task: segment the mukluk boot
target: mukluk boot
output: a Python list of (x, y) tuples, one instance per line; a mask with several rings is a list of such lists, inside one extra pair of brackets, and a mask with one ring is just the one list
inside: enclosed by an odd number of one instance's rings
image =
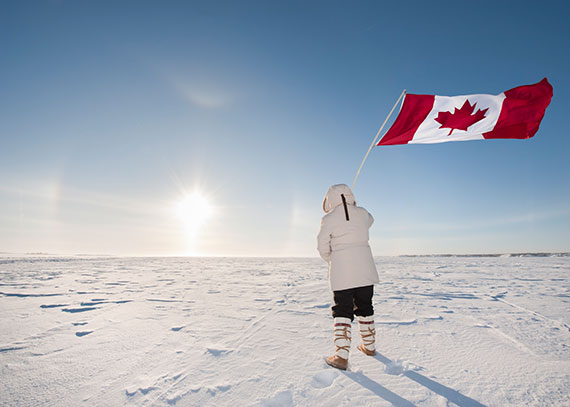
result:
[(361, 343), (357, 348), (370, 357), (376, 355), (375, 346), (375, 331), (374, 316), (368, 316), (366, 317), (358, 317), (359, 328), (360, 332), (361, 339)]
[(334, 319), (334, 342), (336, 349), (335, 354), (327, 358), (327, 364), (331, 366), (342, 370), (346, 370), (348, 366), (348, 359), (351, 343), (351, 320), (348, 318), (338, 317)]

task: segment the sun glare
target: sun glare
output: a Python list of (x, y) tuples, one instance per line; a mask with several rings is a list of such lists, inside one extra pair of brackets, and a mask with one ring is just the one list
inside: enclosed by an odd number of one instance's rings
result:
[(196, 191), (186, 196), (176, 205), (175, 212), (177, 217), (183, 224), (188, 237), (193, 238), (202, 227), (211, 217), (214, 211), (212, 206), (205, 196), (201, 193)]

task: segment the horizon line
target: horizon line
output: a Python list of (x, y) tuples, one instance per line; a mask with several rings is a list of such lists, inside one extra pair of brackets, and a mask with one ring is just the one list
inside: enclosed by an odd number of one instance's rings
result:
[[(290, 258), (301, 259), (310, 259), (321, 258), (317, 255), (313, 256), (302, 256), (248, 255), (201, 255), (179, 254), (164, 254), (160, 255), (156, 254), (142, 255), (128, 254), (78, 253), (73, 254), (67, 253), (29, 252), (0, 252), (0, 256), (20, 256), (71, 257), (84, 258), (88, 257), (109, 258), (257, 258), (280, 259)], [(503, 256), (514, 257), (550, 257), (554, 256), (563, 257), (570, 256), (570, 251), (560, 251), (548, 252), (538, 251), (536, 252), (513, 252), (491, 253), (440, 253), (418, 254), (380, 255), (374, 255), (373, 258), (398, 257), (499, 257)]]

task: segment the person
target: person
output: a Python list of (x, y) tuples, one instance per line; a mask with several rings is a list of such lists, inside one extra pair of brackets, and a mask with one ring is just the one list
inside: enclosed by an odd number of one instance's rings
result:
[(352, 192), (346, 184), (338, 184), (330, 187), (323, 201), (323, 209), (325, 213), (322, 219), (319, 233), (317, 238), (319, 255), (329, 264), (329, 281), (333, 298), (332, 315), (334, 319), (334, 337), (335, 353), (326, 360), (330, 366), (344, 370), (348, 367), (348, 358), (351, 345), (351, 324), (357, 315), (361, 338), (361, 343), (357, 348), (368, 356), (375, 356), (375, 330), (372, 299), (373, 295), (373, 285), (379, 281), (377, 271), (369, 244), (369, 229), (375, 220), (366, 209), (357, 206)]

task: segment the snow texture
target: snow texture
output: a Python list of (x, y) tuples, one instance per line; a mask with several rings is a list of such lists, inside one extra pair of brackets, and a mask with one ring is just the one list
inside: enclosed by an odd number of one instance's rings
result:
[(0, 256), (0, 405), (13, 406), (393, 406), (570, 406), (570, 257), (389, 257), (376, 259), (381, 281), (374, 290), (378, 355), (370, 358), (356, 350), (358, 330), (353, 325), (353, 342), (348, 371), (342, 372), (328, 367), (323, 359), (332, 352), (332, 323), (326, 265), (319, 259), (191, 258), (131, 258), (23, 256)]

